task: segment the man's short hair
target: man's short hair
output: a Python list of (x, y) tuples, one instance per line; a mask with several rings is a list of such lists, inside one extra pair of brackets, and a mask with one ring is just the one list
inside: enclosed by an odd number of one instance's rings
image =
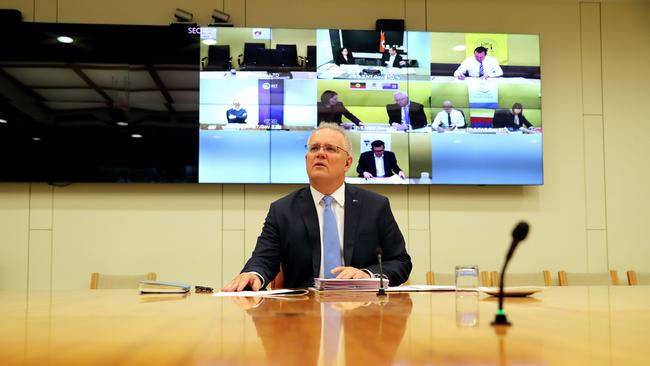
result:
[(343, 128), (340, 127), (337, 123), (331, 122), (324, 122), (318, 125), (317, 129), (312, 132), (312, 136), (316, 132), (320, 130), (326, 130), (324, 129), (335, 131), (341, 135), (344, 139), (344, 144), (343, 148), (350, 153), (351, 147), (351, 143), (350, 139), (348, 135)]
[(394, 93), (394, 97), (408, 97), (408, 94), (405, 92), (401, 91), (397, 91)]
[(391, 47), (388, 48), (392, 50), (393, 50), (397, 52), (397, 50), (395, 46), (391, 46)]
[(443, 100), (442, 106), (443, 104), (443, 108), (446, 104), (448, 104), (453, 107), (453, 103), (449, 100), (445, 100), (444, 102)]
[(488, 51), (488, 49), (482, 46), (479, 46), (475, 48), (474, 53), (483, 53), (487, 55)]
[(383, 141), (381, 140), (376, 140), (371, 143), (371, 147), (374, 148), (385, 147), (385, 145)]

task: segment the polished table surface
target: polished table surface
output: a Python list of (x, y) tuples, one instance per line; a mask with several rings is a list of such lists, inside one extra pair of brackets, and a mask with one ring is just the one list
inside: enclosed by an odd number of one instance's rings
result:
[(364, 365), (647, 365), (650, 327), (650, 286), (591, 287), (550, 287), (530, 298), (507, 298), (506, 309), (513, 326), (500, 335), (490, 325), (497, 304), (494, 298), (472, 293), (426, 293), (392, 294), (380, 300), (373, 294), (311, 295), (292, 299), (252, 298), (219, 298), (203, 294), (191, 294), (185, 297), (141, 296), (134, 290), (103, 290), (36, 292), (0, 292), (0, 365), (28, 364), (35, 365), (120, 365), (124, 364), (171, 365), (264, 365), (322, 365), (333, 364)]

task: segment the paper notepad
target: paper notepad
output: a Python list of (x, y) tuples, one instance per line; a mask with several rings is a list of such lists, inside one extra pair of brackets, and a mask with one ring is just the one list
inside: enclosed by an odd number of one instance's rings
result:
[[(330, 279), (322, 278), (315, 278), (314, 280), (316, 289), (322, 291), (359, 291), (378, 290), (380, 287), (380, 278), (358, 279), (338, 279), (334, 278)], [(388, 287), (388, 280), (384, 278), (383, 283), (384, 287)]]

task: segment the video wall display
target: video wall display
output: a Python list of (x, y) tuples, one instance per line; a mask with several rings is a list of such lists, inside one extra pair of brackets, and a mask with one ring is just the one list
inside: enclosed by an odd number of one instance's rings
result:
[(468, 184), (543, 185), (541, 95), (539, 41), (538, 35), (509, 34), (372, 31), (332, 29), (307, 30), (258, 28), (201, 28), (199, 183), (306, 183), (305, 146), (310, 133), (322, 122), (334, 122), (348, 130), (352, 143), (353, 166), (347, 174), (346, 182), (358, 184)]

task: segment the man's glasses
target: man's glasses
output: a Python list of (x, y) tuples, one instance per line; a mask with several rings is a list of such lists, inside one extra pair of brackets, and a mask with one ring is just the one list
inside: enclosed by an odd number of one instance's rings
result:
[(308, 145), (310, 144), (306, 145), (305, 146), (305, 147), (308, 153), (312, 154), (316, 154), (317, 153), (322, 149), (328, 154), (337, 154), (340, 150), (344, 152), (349, 156), (349, 152), (341, 147), (335, 145), (325, 144), (324, 145), (314, 144)]

